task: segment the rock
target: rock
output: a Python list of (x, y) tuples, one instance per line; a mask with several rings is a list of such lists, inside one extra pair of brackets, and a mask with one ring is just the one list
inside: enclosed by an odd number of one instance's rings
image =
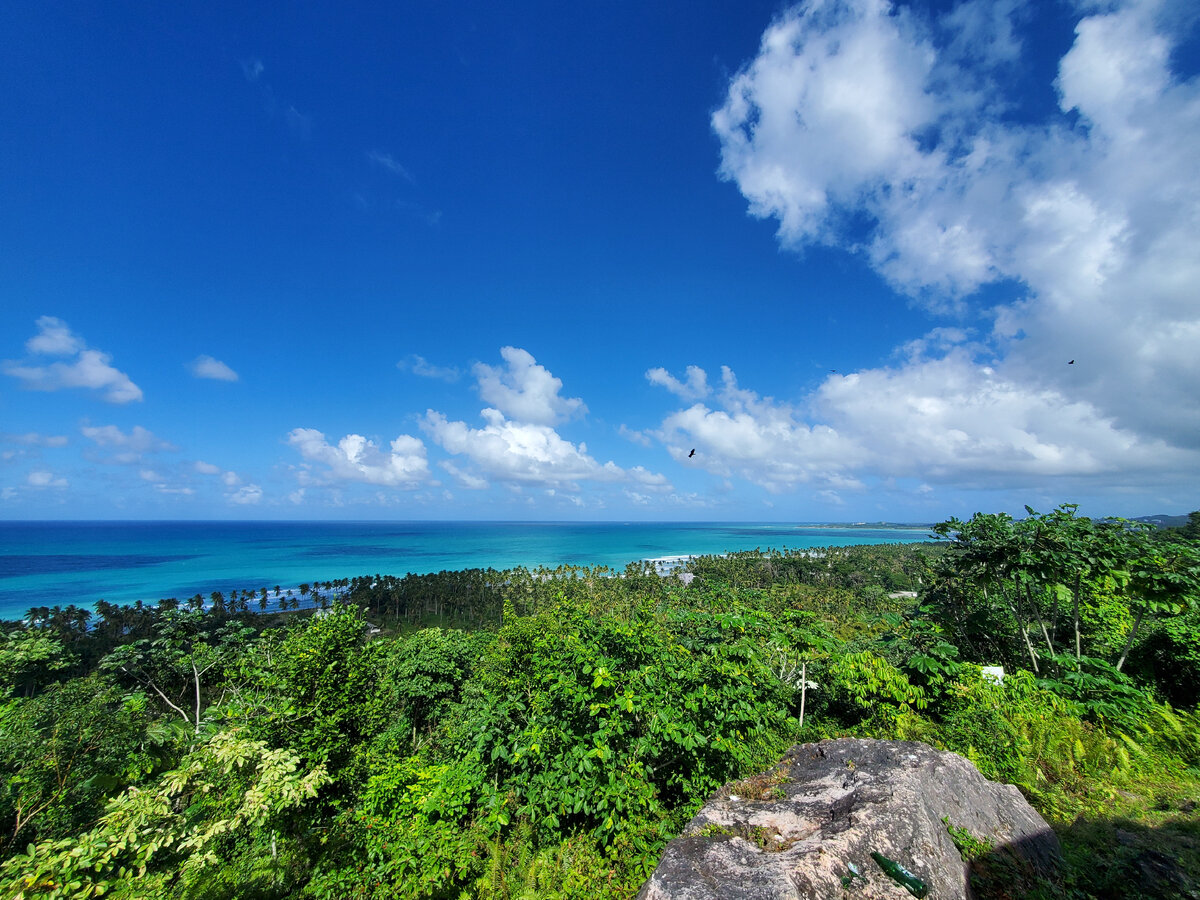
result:
[(875, 851), (903, 866), (927, 884), (929, 900), (964, 900), (975, 897), (969, 886), (971, 867), (950, 836), (948, 825), (975, 839), (970, 848), (984, 857), (988, 873), (1009, 872), (1008, 890), (1037, 878), (1054, 878), (1061, 854), (1056, 836), (1015, 787), (989, 782), (965, 757), (912, 742), (842, 739), (794, 746), (777, 765), (767, 772), (722, 788), (667, 847), (656, 870), (638, 894), (639, 900), (803, 900), (810, 898), (848, 898), (904, 900), (911, 894), (886, 875), (870, 854)]

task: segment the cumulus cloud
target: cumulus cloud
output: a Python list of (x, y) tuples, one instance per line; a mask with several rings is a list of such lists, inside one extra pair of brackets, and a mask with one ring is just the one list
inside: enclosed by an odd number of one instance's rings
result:
[(685, 401), (699, 400), (708, 396), (711, 392), (707, 382), (707, 373), (698, 366), (689, 365), (686, 370), (686, 379), (681, 381), (671, 376), (667, 370), (660, 367), (652, 368), (645, 373), (646, 379), (652, 384), (664, 387), (671, 392)]
[(202, 461), (196, 461), (194, 464), (195, 471), (201, 474), (208, 475), (214, 475), (219, 474), (221, 470), (218, 466)]
[(80, 430), (82, 434), (98, 446), (113, 454), (102, 461), (123, 464), (131, 464), (141, 461), (144, 454), (165, 451), (176, 451), (175, 446), (157, 437), (150, 431), (140, 426), (135, 426), (127, 434), (115, 425), (97, 426), (83, 425)]
[(189, 371), (198, 378), (235, 382), (239, 380), (239, 375), (225, 363), (207, 355), (201, 355), (188, 364)]
[(258, 505), (263, 498), (263, 491), (261, 487), (255, 484), (249, 484), (242, 487), (237, 491), (227, 496), (229, 502), (236, 505)]
[(415, 489), (428, 481), (430, 476), (425, 446), (419, 438), (400, 434), (385, 451), (372, 441), (358, 434), (345, 435), (335, 446), (330, 444), (322, 432), (309, 428), (295, 428), (288, 434), (287, 441), (306, 460), (327, 466), (326, 476), (333, 481), (354, 481), (406, 489)]
[[(1171, 70), (1175, 34), (1163, 20), (1170, 5), (1134, 0), (1081, 8), (1073, 45), (1060, 62), (1055, 83), (1060, 110), (1041, 122), (1007, 114), (1017, 101), (1006, 92), (1024, 58), (1017, 5), (966, 2), (937, 20), (878, 0), (816, 0), (787, 9), (764, 33), (758, 56), (735, 76), (711, 123), (721, 143), (720, 175), (741, 189), (752, 215), (777, 221), (780, 242), (794, 249), (824, 243), (859, 254), (897, 289), (942, 314), (979, 303), (978, 288), (989, 283), (1015, 284), (1018, 298), (992, 308), (990, 334), (935, 333), (906, 348), (898, 366), (828, 378), (817, 394), (791, 406), (680, 410), (663, 426), (666, 436), (739, 423), (754, 448), (774, 436), (820, 447), (838, 444), (848, 456), (829, 460), (829, 472), (846, 471), (849, 463), (884, 466), (874, 442), (889, 428), (893, 471), (917, 473), (922, 465), (944, 477), (987, 472), (1015, 477), (1153, 472), (1194, 473), (1200, 456), (1200, 311), (1194, 288), (1200, 281), (1200, 189), (1200, 80), (1183, 80)], [(685, 399), (691, 383), (647, 376)], [(740, 452), (730, 447), (716, 456), (735, 471)]]
[(60, 489), (68, 487), (67, 479), (60, 477), (55, 477), (53, 473), (48, 471), (41, 470), (30, 472), (27, 477), (27, 484), (32, 487), (37, 488), (53, 488)]
[(473, 368), (481, 398), (507, 417), (519, 422), (543, 425), (552, 425), (576, 415), (585, 413), (587, 408), (581, 399), (560, 397), (562, 381), (536, 362), (533, 356), (523, 349), (507, 346), (499, 351), (506, 364), (502, 367), (494, 367), (478, 362)]
[[(676, 461), (692, 463), (722, 477), (735, 475), (760, 485), (773, 492), (787, 491), (814, 480), (824, 483), (853, 484), (857, 480), (847, 473), (865, 462), (864, 450), (826, 425), (808, 425), (801, 409), (739, 387), (734, 372), (723, 366), (721, 387), (712, 406), (700, 402), (666, 416), (658, 435)], [(695, 457), (688, 456), (693, 448), (697, 451)]]
[[(451, 454), (464, 457), (490, 480), (513, 483), (577, 489), (582, 481), (621, 481), (627, 477), (625, 472), (611, 461), (601, 464), (589, 455), (585, 444), (576, 445), (564, 439), (551, 427), (535, 423), (510, 421), (498, 410), (488, 408), (481, 413), (486, 424), (481, 428), (473, 428), (462, 421), (450, 421), (440, 413), (428, 410), (421, 427), (439, 445)], [(474, 482), (464, 478), (456, 468), (452, 471), (466, 487), (481, 487), (477, 475)]]
[[(582, 499), (574, 495), (586, 484), (638, 484), (643, 490), (668, 491), (672, 488), (664, 475), (652, 473), (640, 466), (627, 470), (610, 461), (602, 463), (589, 454), (586, 444), (570, 442), (553, 426), (587, 410), (581, 399), (561, 397), (562, 381), (536, 362), (529, 352), (511, 346), (500, 349), (506, 366), (493, 367), (480, 363), (474, 367), (481, 399), (493, 405), (481, 411), (482, 427), (474, 427), (463, 421), (452, 421), (438, 411), (428, 410), (420, 425), (424, 433), (452, 457), (439, 464), (463, 488), (480, 491), (498, 483), (515, 490), (537, 486), (549, 495), (575, 503)], [(621, 432), (638, 440), (628, 428)]]
[[(902, 365), (828, 377), (814, 395), (797, 406), (741, 388), (731, 370), (723, 368), (723, 386), (710, 405), (698, 403), (667, 415), (658, 434), (674, 458), (725, 477), (738, 476), (779, 494), (806, 485), (826, 491), (862, 490), (870, 479), (909, 478), (938, 482), (1016, 488), (1053, 483), (1056, 479), (1098, 477), (1114, 483), (1126, 479), (1161, 480), (1197, 464), (1194, 453), (1123, 430), (1087, 403), (1070, 400), (1051, 390), (1036, 392), (1012, 382), (962, 349), (931, 359), (911, 359)], [(927, 482), (915, 489), (927, 494)]]
[(26, 350), (32, 354), (58, 356), (73, 356), (86, 348), (84, 342), (70, 330), (66, 323), (56, 317), (42, 316), (36, 322), (40, 332), (26, 342)]
[(89, 349), (81, 338), (72, 332), (65, 322), (52, 316), (42, 316), (37, 321), (38, 333), (26, 342), (26, 349), (32, 356), (62, 356), (70, 359), (42, 365), (29, 361), (21, 362), (6, 360), (0, 366), (5, 374), (18, 378), (28, 390), (55, 391), (67, 388), (82, 388), (102, 391), (105, 401), (120, 404), (143, 400), (142, 391), (128, 376), (111, 365), (111, 355), (98, 350)]

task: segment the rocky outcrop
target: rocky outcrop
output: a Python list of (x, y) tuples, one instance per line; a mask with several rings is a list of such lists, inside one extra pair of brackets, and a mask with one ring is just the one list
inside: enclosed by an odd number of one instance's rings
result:
[(972, 865), (985, 867), (988, 882), (999, 876), (1010, 890), (1038, 878), (1053, 878), (1059, 859), (1058, 839), (1015, 787), (987, 781), (965, 757), (909, 742), (842, 739), (794, 746), (769, 772), (723, 787), (667, 847), (657, 869), (638, 894), (639, 900), (802, 900), (809, 898), (905, 899), (913, 893), (891, 878), (872, 857), (872, 851), (900, 864), (927, 886), (929, 900), (966, 900), (975, 896), (970, 887)]

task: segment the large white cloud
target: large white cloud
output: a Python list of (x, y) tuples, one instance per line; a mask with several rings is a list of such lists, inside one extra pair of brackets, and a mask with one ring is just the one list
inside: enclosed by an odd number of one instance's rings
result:
[(505, 347), (500, 350), (507, 366), (501, 369), (478, 363), (474, 368), (481, 398), (494, 405), (481, 410), (484, 427), (474, 427), (462, 421), (452, 421), (440, 412), (428, 409), (420, 427), (452, 458), (440, 464), (462, 487), (479, 491), (497, 483), (514, 487), (537, 487), (577, 503), (583, 484), (627, 484), (660, 494), (673, 489), (665, 477), (639, 466), (626, 470), (612, 461), (601, 463), (589, 454), (585, 443), (571, 443), (556, 431), (555, 424), (587, 411), (582, 399), (561, 397), (562, 381), (536, 362), (532, 355), (521, 348)]
[[(419, 438), (400, 434), (385, 451), (374, 442), (358, 434), (345, 435), (336, 445), (330, 444), (322, 432), (309, 428), (295, 428), (288, 434), (287, 441), (304, 459), (327, 466), (326, 476), (335, 481), (355, 481), (384, 486), (415, 489), (428, 481), (430, 475), (425, 446)], [(244, 490), (238, 494), (245, 496)]]
[(54, 317), (44, 316), (37, 319), (38, 333), (26, 343), (26, 348), (31, 355), (72, 357), (71, 361), (57, 361), (44, 365), (6, 361), (0, 366), (5, 373), (22, 381), (25, 387), (35, 390), (54, 391), (66, 388), (82, 388), (102, 391), (105, 401), (120, 404), (143, 400), (143, 392), (127, 375), (111, 365), (111, 356), (101, 351), (87, 348), (85, 342), (71, 331), (65, 322)]
[[(1023, 54), (1009, 4), (966, 3), (936, 21), (879, 0), (813, 1), (788, 10), (765, 32), (758, 56), (737, 74), (711, 123), (721, 142), (721, 176), (736, 183), (756, 216), (776, 218), (784, 245), (831, 244), (859, 253), (886, 279), (936, 312), (950, 312), (976, 302), (976, 289), (992, 281), (1019, 284), (1021, 298), (993, 309), (994, 328), (973, 346), (957, 342), (890, 367), (830, 379), (800, 407), (734, 411), (696, 407), (673, 414), (663, 430), (716, 441), (721, 429), (743, 429), (747, 447), (798, 441), (823, 466), (818, 422), (832, 428), (845, 452), (821, 471), (840, 473), (859, 462), (885, 471), (951, 478), (990, 472), (997, 480), (1076, 475), (1117, 481), (1143, 473), (1195, 482), (1200, 455), (1200, 210), (1200, 84), (1171, 72), (1170, 3), (1131, 2), (1086, 8), (1053, 86), (1061, 100), (1058, 115), (1031, 124), (1014, 115), (1004, 85)], [(801, 467), (782, 470), (782, 484), (801, 479)], [(890, 463), (874, 447), (889, 432)], [(682, 396), (685, 383), (651, 378)], [(739, 456), (731, 448), (718, 454), (734, 470)]]
[[(1128, 479), (1159, 482), (1197, 462), (1193, 453), (1119, 429), (1087, 403), (1070, 401), (1052, 390), (1036, 392), (1009, 382), (991, 367), (977, 365), (967, 351), (959, 349), (932, 359), (913, 356), (902, 365), (828, 377), (815, 394), (799, 405), (760, 396), (738, 386), (732, 371), (723, 368), (723, 387), (708, 404), (698, 403), (667, 415), (658, 435), (676, 460), (723, 477), (738, 476), (779, 494), (805, 485), (815, 490), (858, 490), (888, 478), (906, 478), (950, 484), (1026, 489), (1070, 478), (1100, 477), (1125, 488)], [(913, 342), (917, 350), (934, 342)]]
[(562, 381), (536, 362), (533, 356), (523, 349), (509, 346), (500, 350), (505, 363), (505, 367), (494, 367), (478, 362), (473, 369), (477, 379), (480, 396), (488, 404), (507, 416), (520, 422), (551, 425), (587, 411), (582, 399), (560, 397)]
[(629, 475), (613, 462), (599, 463), (587, 453), (586, 444), (576, 445), (564, 439), (552, 428), (546, 425), (508, 420), (499, 410), (488, 408), (480, 413), (486, 424), (481, 428), (474, 428), (461, 421), (451, 421), (436, 411), (428, 410), (421, 427), (447, 453), (465, 458), (482, 476), (461, 469), (452, 462), (447, 469), (464, 487), (481, 488), (493, 481), (578, 490), (581, 482), (615, 482), (627, 480)]

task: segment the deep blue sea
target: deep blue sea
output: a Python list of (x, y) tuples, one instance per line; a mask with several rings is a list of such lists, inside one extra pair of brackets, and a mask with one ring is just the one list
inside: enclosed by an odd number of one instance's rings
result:
[(30, 607), (74, 604), (89, 607), (101, 598), (114, 603), (152, 602), (164, 597), (186, 598), (198, 593), (296, 586), (304, 582), (327, 581), (373, 574), (405, 575), (469, 568), (575, 565), (605, 565), (621, 569), (630, 562), (644, 559), (769, 548), (789, 549), (856, 544), (901, 543), (928, 539), (928, 530), (909, 528), (875, 528), (777, 524), (675, 523), (324, 522), (0, 522), (0, 619), (19, 619)]

